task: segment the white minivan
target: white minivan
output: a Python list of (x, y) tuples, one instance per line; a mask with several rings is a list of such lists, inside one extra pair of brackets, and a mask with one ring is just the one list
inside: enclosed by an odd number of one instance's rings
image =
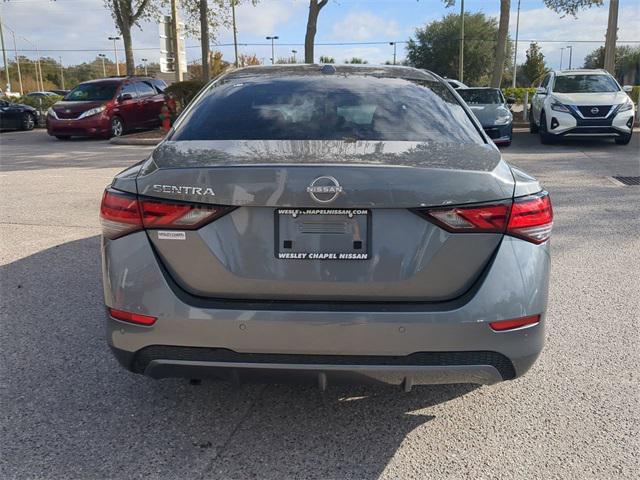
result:
[(551, 143), (562, 137), (607, 137), (614, 138), (617, 144), (625, 145), (630, 142), (635, 116), (635, 107), (627, 92), (631, 92), (632, 86), (621, 87), (614, 77), (604, 70), (584, 70), (551, 71), (545, 76), (533, 97), (529, 119), (531, 133), (539, 133), (542, 144)]

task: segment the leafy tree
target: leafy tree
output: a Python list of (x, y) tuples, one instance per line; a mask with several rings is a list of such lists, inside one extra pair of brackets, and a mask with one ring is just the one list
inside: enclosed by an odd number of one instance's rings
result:
[(124, 44), (126, 63), (126, 69), (127, 75), (135, 75), (135, 65), (132, 44), (131, 29), (134, 25), (138, 25), (141, 20), (155, 16), (157, 11), (158, 0), (104, 0), (105, 7), (109, 9), (123, 40)]
[(305, 39), (305, 63), (314, 63), (314, 43), (317, 30), (317, 22), (320, 11), (328, 4), (328, 0), (309, 0), (309, 11)]
[[(460, 14), (449, 14), (441, 19), (416, 30), (415, 39), (410, 38), (407, 47), (407, 60), (409, 65), (419, 68), (429, 69), (445, 77), (456, 78), (458, 73), (460, 27)], [(481, 13), (465, 13), (465, 82), (475, 85), (488, 83), (492, 68), (494, 56), (494, 40), (497, 36), (498, 27), (496, 20)]]
[(251, 55), (242, 54), (238, 56), (238, 63), (240, 67), (259, 65), (261, 64), (261, 62), (257, 56), (255, 54)]
[(368, 61), (358, 57), (353, 57), (350, 59), (348, 59), (344, 61), (344, 63), (349, 64), (368, 64)]
[(540, 48), (537, 43), (534, 42), (530, 44), (529, 48), (526, 52), (526, 61), (520, 66), (519, 70), (521, 75), (526, 81), (526, 85), (529, 86), (534, 84), (543, 77), (548, 70), (545, 60)]
[[(625, 74), (634, 69), (640, 73), (640, 47), (622, 46), (617, 46), (615, 54), (615, 76), (621, 83)], [(604, 47), (599, 47), (585, 56), (584, 68), (604, 68)]]
[(333, 57), (327, 56), (320, 56), (319, 61), (320, 63), (327, 64), (333, 64), (335, 63), (335, 59)]
[(600, 6), (603, 4), (603, 0), (544, 0), (545, 5), (552, 10), (563, 15), (571, 15), (575, 17), (578, 11), (584, 8), (589, 8), (593, 6)]

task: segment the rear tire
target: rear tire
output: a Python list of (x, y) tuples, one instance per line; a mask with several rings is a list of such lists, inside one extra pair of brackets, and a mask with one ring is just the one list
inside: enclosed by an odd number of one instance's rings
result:
[(529, 111), (529, 130), (531, 134), (537, 134), (538, 132), (538, 127), (535, 123), (533, 117), (533, 112), (531, 108)]
[(36, 121), (34, 116), (30, 113), (25, 113), (22, 118), (21, 125), (21, 130), (28, 131), (32, 130), (35, 126)]
[(115, 116), (111, 119), (110, 126), (110, 131), (111, 137), (119, 137), (123, 135), (124, 131), (124, 124), (121, 118), (116, 116)]
[(546, 116), (543, 110), (540, 119), (539, 131), (540, 139), (541, 143), (545, 145), (549, 145), (554, 143), (555, 139), (553, 135), (549, 134), (547, 130)]
[(631, 131), (628, 135), (624, 135), (619, 137), (614, 138), (616, 144), (621, 145), (628, 145), (631, 140), (632, 136), (632, 132)]
[(56, 135), (55, 137), (59, 140), (63, 141), (65, 140), (69, 140), (70, 138), (70, 136), (66, 135)]

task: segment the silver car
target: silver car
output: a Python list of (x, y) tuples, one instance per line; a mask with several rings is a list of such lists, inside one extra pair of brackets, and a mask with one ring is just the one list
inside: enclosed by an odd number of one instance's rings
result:
[(534, 178), (506, 163), (472, 114), (443, 80), (431, 73), (405, 67), (386, 67), (297, 65), (238, 69), (209, 83), (183, 113), (168, 136), (147, 159), (117, 175), (105, 192), (101, 206), (104, 295), (107, 309), (108, 342), (121, 364), (131, 371), (153, 377), (222, 378), (237, 382), (257, 379), (311, 381), (324, 388), (333, 382), (377, 382), (399, 385), (408, 390), (415, 384), (466, 383), (489, 384), (522, 376), (538, 357), (543, 345), (550, 261), (549, 252), (552, 212), (549, 196)]
[(515, 98), (511, 97), (506, 99), (500, 89), (494, 88), (480, 87), (482, 88), (469, 88), (456, 90), (471, 109), (481, 124), (486, 133), (493, 141), (497, 145), (509, 146), (512, 142), (513, 120), (513, 116), (511, 112), (511, 104), (515, 103)]

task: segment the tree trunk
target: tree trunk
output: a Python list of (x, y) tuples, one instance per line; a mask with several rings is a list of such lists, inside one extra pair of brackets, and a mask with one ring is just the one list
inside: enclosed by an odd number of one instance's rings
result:
[(501, 0), (499, 25), (494, 67), (491, 79), (490, 86), (498, 89), (501, 85), (506, 55), (506, 47), (509, 27), (510, 5), (510, 0)]
[(126, 75), (135, 75), (135, 64), (133, 52), (130, 26), (125, 24), (120, 28), (124, 44), (126, 63)]
[(210, 78), (209, 53), (209, 42), (208, 19), (208, 7), (207, 0), (200, 0), (199, 4), (200, 14), (200, 21), (201, 35), (200, 35), (202, 58), (202, 78), (206, 83)]
[(328, 0), (321, 0), (318, 4), (318, 0), (310, 0), (309, 12), (305, 40), (305, 63), (314, 63), (314, 44), (317, 27), (317, 20), (321, 9), (327, 4)]

